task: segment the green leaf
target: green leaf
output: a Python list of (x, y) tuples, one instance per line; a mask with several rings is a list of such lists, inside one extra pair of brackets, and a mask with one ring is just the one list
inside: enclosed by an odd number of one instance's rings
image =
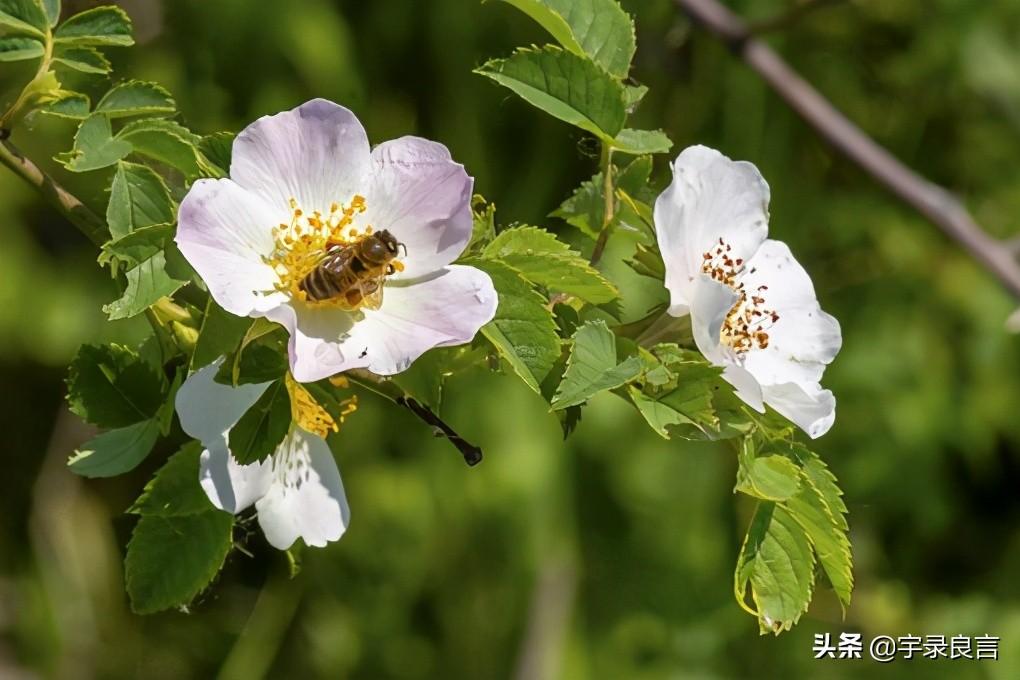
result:
[(174, 226), (170, 224), (159, 224), (139, 228), (118, 239), (108, 242), (102, 246), (102, 253), (99, 259), (102, 264), (115, 259), (126, 264), (130, 267), (136, 266), (147, 260), (152, 258), (164, 250), (174, 233)]
[(176, 278), (167, 273), (166, 251), (160, 251), (127, 272), (127, 284), (124, 292), (120, 298), (102, 307), (110, 320), (129, 318), (141, 313), (160, 299), (172, 295), (187, 282)]
[(129, 46), (134, 44), (131, 20), (123, 10), (110, 4), (82, 12), (71, 17), (58, 27), (54, 35), (56, 44), (72, 44), (78, 46)]
[(69, 459), (68, 464), (72, 472), (85, 477), (94, 478), (113, 477), (133, 470), (148, 456), (158, 437), (160, 429), (158, 420), (150, 419), (103, 433), (86, 443)]
[(40, 58), (44, 55), (45, 51), (43, 44), (36, 39), (17, 36), (12, 36), (8, 37), (0, 37), (0, 62), (9, 62)]
[(588, 59), (552, 46), (541, 48), (522, 48), (506, 59), (491, 60), (474, 71), (510, 89), (531, 104), (557, 118), (589, 132), (611, 144), (623, 127), (626, 116), (623, 86), (610, 75)]
[(42, 113), (56, 117), (77, 120), (83, 120), (88, 117), (91, 105), (88, 96), (81, 93), (66, 91), (58, 91), (53, 94), (54, 98), (39, 109)]
[(714, 396), (719, 385), (721, 370), (709, 364), (692, 352), (681, 351), (674, 345), (662, 345), (654, 348), (659, 366), (649, 366), (645, 379), (646, 383), (644, 392), (631, 385), (629, 394), (635, 406), (651, 427), (661, 436), (667, 439), (677, 436), (689, 439), (710, 437), (718, 429), (719, 423), (714, 404)]
[(151, 169), (145, 166), (126, 162), (119, 162), (111, 187), (111, 193), (106, 216), (110, 231), (114, 239), (119, 239), (138, 229), (155, 225), (171, 223), (174, 221), (174, 207), (169, 190), (161, 177)]
[(88, 47), (65, 47), (57, 51), (54, 57), (54, 62), (83, 73), (96, 74), (109, 74), (112, 68), (108, 59), (100, 52), (94, 48)]
[(131, 143), (135, 152), (163, 163), (180, 171), (190, 180), (202, 174), (196, 146), (200, 141), (199, 137), (176, 122), (163, 119), (142, 119), (128, 124), (117, 134), (117, 138)]
[(617, 136), (613, 143), (614, 150), (633, 155), (639, 155), (670, 152), (673, 143), (662, 130), (642, 130), (624, 129)]
[(625, 100), (628, 111), (633, 111), (640, 103), (642, 101), (649, 90), (648, 86), (640, 85), (625, 85)]
[(225, 311), (210, 297), (207, 304), (198, 340), (191, 361), (191, 370), (197, 370), (210, 364), (221, 356), (226, 356), (235, 350), (252, 324), (252, 320), (246, 317), (238, 317)]
[(540, 385), (560, 355), (560, 345), (551, 311), (546, 308), (546, 301), (531, 285), (509, 266), (497, 261), (472, 258), (463, 262), (489, 273), (499, 297), (499, 302), (495, 318), (480, 330), (523, 381), (537, 393), (541, 394)]
[(213, 509), (201, 513), (169, 517), (154, 515), (143, 515), (134, 529), (125, 560), (125, 580), (134, 613), (146, 614), (189, 604), (212, 580), (221, 569), (232, 545), (233, 516), (228, 513)]
[(636, 46), (633, 22), (615, 0), (504, 0), (527, 14), (544, 28), (565, 48), (579, 55), (586, 55), (616, 77), (621, 79), (627, 77)]
[(83, 345), (69, 368), (67, 400), (71, 411), (86, 421), (105, 428), (120, 428), (150, 419), (156, 414), (162, 402), (165, 379), (159, 374), (133, 350), (116, 344), (98, 346)]
[(114, 139), (109, 119), (94, 112), (84, 120), (76, 133), (73, 148), (69, 153), (58, 156), (58, 160), (63, 163), (68, 170), (75, 172), (86, 172), (107, 167), (126, 157), (132, 150), (130, 143)]
[(758, 506), (740, 553), (735, 574), (735, 594), (742, 607), (748, 607), (746, 600), (748, 586), (754, 603), (752, 611), (758, 617), (761, 631), (778, 633), (791, 628), (806, 610), (810, 602), (814, 583), (814, 555), (811, 542), (801, 526), (785, 508), (772, 502), (762, 501)]
[(48, 20), (49, 26), (51, 27), (56, 26), (59, 20), (61, 11), (61, 0), (41, 0), (42, 5)]
[(249, 328), (241, 342), (241, 349), (236, 350), (218, 369), (215, 379), (219, 383), (235, 386), (245, 384), (262, 384), (282, 378), (288, 369), (287, 346), (287, 333), (280, 327), (273, 323), (273, 331), (265, 337), (249, 341), (250, 334), (258, 328), (257, 320)]
[(741, 456), (736, 490), (760, 499), (776, 501), (785, 501), (791, 499), (800, 487), (800, 468), (787, 457), (779, 455)]
[(200, 485), (200, 457), (204, 448), (200, 443), (192, 441), (185, 445), (173, 455), (147, 484), (142, 494), (136, 501), (128, 512), (136, 514), (166, 517), (176, 517), (199, 514), (215, 510)]
[(96, 113), (101, 113), (110, 118), (116, 118), (140, 115), (156, 115), (173, 113), (176, 109), (176, 103), (167, 90), (155, 83), (133, 80), (121, 83), (109, 90), (99, 102), (96, 107)]
[(498, 259), (511, 266), (531, 282), (553, 291), (571, 294), (593, 304), (599, 304), (611, 301), (619, 296), (617, 289), (576, 252), (549, 232), (536, 227), (523, 226), (504, 230), (484, 249), (482, 256), (491, 259)]
[(483, 196), (475, 194), (472, 199), (473, 228), (471, 238), (465, 252), (478, 255), (496, 236), (495, 223), (495, 204), (487, 203)]
[[(592, 238), (597, 238), (599, 231), (604, 220), (605, 206), (603, 195), (603, 174), (598, 172), (591, 180), (583, 182), (565, 202), (549, 215), (562, 219)], [(615, 182), (617, 189), (631, 195), (640, 195), (647, 190), (647, 184), (653, 168), (653, 162), (651, 156), (641, 156), (633, 160), (625, 167), (617, 171)]]
[(265, 460), (273, 453), (286, 436), (291, 422), (291, 404), (289, 395), (283, 380), (277, 380), (274, 384), (270, 385), (256, 403), (247, 411), (230, 431), (228, 436), (230, 452), (238, 463), (244, 465)]
[(236, 134), (232, 132), (218, 132), (203, 136), (197, 147), (205, 159), (218, 172), (211, 172), (209, 176), (225, 176), (229, 173), (232, 157), (232, 146)]
[(49, 26), (48, 20), (41, 6), (34, 0), (0, 0), (0, 27), (16, 32), (30, 34), (44, 39)]
[(573, 334), (573, 344), (563, 379), (551, 404), (552, 408), (558, 410), (583, 403), (596, 394), (622, 386), (637, 378), (643, 368), (640, 357), (632, 356), (618, 364), (615, 337), (603, 321), (585, 323)]

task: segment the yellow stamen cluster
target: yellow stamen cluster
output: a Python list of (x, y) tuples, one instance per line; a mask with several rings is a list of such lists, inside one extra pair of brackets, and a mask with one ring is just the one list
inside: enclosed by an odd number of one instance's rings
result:
[[(731, 257), (732, 247), (720, 238), (710, 251), (703, 253), (702, 272), (708, 275), (714, 280), (728, 286), (738, 294), (738, 299), (728, 312), (720, 333), (721, 342), (732, 348), (737, 355), (743, 355), (753, 349), (764, 349), (768, 347), (770, 337), (768, 331), (781, 317), (773, 310), (766, 308), (764, 294), (769, 288), (763, 284), (749, 295), (744, 283), (739, 281), (745, 270), (743, 259)], [(750, 273), (755, 273), (753, 267)]]
[(275, 289), (287, 293), (293, 298), (307, 301), (306, 293), (299, 287), (302, 280), (318, 266), (329, 248), (336, 245), (353, 244), (372, 233), (371, 224), (361, 231), (352, 226), (357, 216), (367, 209), (365, 198), (356, 194), (347, 206), (336, 203), (331, 204), (328, 215), (323, 215), (319, 210), (309, 214), (305, 213), (294, 198), (290, 198), (291, 220), (289, 224), (282, 223), (272, 229), (276, 245), (271, 255), (264, 260), (275, 269), (279, 279)]
[(303, 386), (296, 382), (288, 372), (285, 382), (290, 397), (293, 421), (303, 429), (324, 438), (331, 432), (339, 432), (339, 426), (345, 421), (346, 417), (357, 410), (357, 395), (353, 396), (340, 402), (342, 409), (338, 415), (339, 422), (322, 407)]

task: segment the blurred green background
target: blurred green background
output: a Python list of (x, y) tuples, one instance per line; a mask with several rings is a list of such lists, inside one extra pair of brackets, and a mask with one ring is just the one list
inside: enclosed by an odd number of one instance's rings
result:
[[(596, 398), (566, 445), (540, 399), (517, 381), (478, 370), (449, 383), (443, 415), (487, 454), (476, 470), (407, 414), (369, 397), (333, 442), (352, 507), (352, 525), (340, 544), (304, 552), (303, 574), (288, 581), (285, 561), (255, 531), (246, 542), (254, 557), (234, 552), (219, 582), (187, 612), (136, 618), (126, 607), (120, 560), (134, 520), (122, 513), (170, 450), (157, 451), (135, 474), (109, 481), (82, 481), (64, 469), (65, 456), (91, 433), (63, 408), (63, 368), (83, 341), (140, 339), (145, 329), (134, 322), (106, 323), (99, 306), (116, 295), (88, 243), (8, 172), (0, 172), (0, 430), (5, 434), (0, 502), (0, 678), (557, 678), (1020, 677), (1020, 338), (1005, 332), (1004, 321), (1017, 305), (955, 246), (825, 146), (757, 78), (664, 0), (621, 0), (637, 19), (639, 46), (633, 77), (652, 88), (635, 122), (666, 129), (679, 148), (701, 142), (757, 164), (773, 187), (772, 235), (789, 242), (813, 276), (824, 307), (843, 322), (844, 349), (824, 378), (840, 400), (836, 426), (815, 446), (841, 480), (849, 508), (858, 587), (844, 622), (834, 595), (822, 588), (797, 628), (778, 638), (758, 637), (757, 624), (732, 601), (732, 570), (751, 508), (733, 494), (735, 456), (724, 446), (662, 441), (612, 396)], [(500, 222), (531, 222), (575, 236), (545, 215), (594, 169), (592, 150), (577, 132), (546, 117), (469, 71), (520, 44), (547, 41), (540, 29), (507, 5), (469, 0), (291, 0), (125, 0), (141, 46), (110, 52), (118, 76), (158, 80), (176, 95), (186, 124), (200, 132), (239, 129), (256, 117), (320, 96), (348, 105), (360, 116), (374, 142), (409, 133), (441, 140), (477, 179), (477, 189), (497, 204)], [(839, 107), (908, 164), (963, 195), (981, 224), (1001, 237), (1016, 232), (1020, 202), (1020, 8), (1014, 0), (849, 0), (818, 11), (768, 39)], [(812, 634), (994, 634), (1002, 637), (1000, 661), (814, 661)], [(70, 125), (41, 119), (13, 141), (41, 163), (70, 145)], [(790, 7), (796, 0), (728, 0), (745, 17), (763, 19)], [(103, 206), (101, 184), (57, 174), (88, 202)], [(6, 102), (25, 73), (7, 65), (0, 72)], [(72, 10), (100, 3), (64, 1)]]

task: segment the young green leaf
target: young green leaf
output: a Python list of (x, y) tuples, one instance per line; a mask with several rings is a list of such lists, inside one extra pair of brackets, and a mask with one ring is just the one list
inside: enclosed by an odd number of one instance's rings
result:
[(565, 48), (579, 55), (586, 55), (614, 76), (621, 79), (627, 77), (636, 47), (634, 26), (632, 21), (615, 0), (504, 0), (527, 14), (544, 28)]
[(198, 146), (200, 152), (209, 165), (217, 171), (208, 173), (211, 176), (224, 176), (229, 173), (232, 156), (232, 145), (236, 134), (232, 132), (218, 132), (203, 136)]
[(752, 456), (741, 457), (736, 490), (760, 499), (776, 501), (787, 501), (795, 495), (800, 487), (800, 469), (789, 458), (779, 455)]
[(207, 304), (198, 340), (191, 361), (191, 370), (197, 370), (210, 364), (221, 356), (226, 356), (235, 350), (252, 324), (252, 320), (245, 317), (238, 317), (225, 311), (210, 297)]
[(672, 142), (662, 130), (642, 130), (624, 129), (617, 136), (613, 143), (614, 151), (635, 155), (639, 155), (669, 152), (672, 147)]
[[(734, 582), (735, 594), (739, 603), (757, 616), (762, 633), (789, 630), (806, 610), (810, 602), (814, 584), (814, 555), (810, 541), (801, 526), (783, 506), (767, 501), (761, 501), (756, 511), (738, 558)], [(746, 602), (748, 586), (754, 603), (753, 609)]]
[(149, 419), (132, 425), (102, 433), (85, 444), (69, 459), (68, 464), (72, 472), (84, 477), (93, 478), (113, 477), (133, 470), (148, 456), (158, 437), (160, 429), (158, 419)]
[(504, 230), (484, 249), (482, 256), (489, 259), (498, 259), (512, 267), (533, 283), (554, 291), (573, 295), (593, 304), (601, 304), (615, 299), (619, 294), (614, 286), (576, 252), (549, 232), (536, 227), (523, 226)]
[(510, 89), (531, 104), (557, 118), (589, 132), (610, 144), (622, 129), (626, 116), (623, 86), (608, 73), (588, 59), (552, 46), (541, 48), (520, 48), (509, 58), (489, 61), (474, 71)]
[(155, 256), (166, 248), (174, 233), (174, 227), (170, 224), (158, 224), (139, 228), (118, 239), (108, 242), (102, 246), (102, 251), (99, 261), (105, 263), (115, 259), (129, 267), (134, 267)]
[(643, 367), (640, 357), (632, 356), (618, 364), (614, 335), (603, 322), (588, 322), (577, 330), (573, 336), (573, 344), (564, 376), (551, 403), (553, 409), (558, 410), (583, 403), (598, 393), (625, 385), (639, 376)]
[(138, 229), (155, 225), (174, 222), (174, 207), (169, 190), (161, 177), (148, 167), (126, 162), (119, 162), (111, 187), (111, 193), (106, 215), (111, 234), (114, 239), (119, 239)]
[(96, 113), (100, 113), (109, 118), (116, 118), (143, 115), (159, 115), (173, 113), (176, 109), (176, 103), (167, 90), (156, 83), (133, 80), (119, 84), (108, 91), (96, 106)]
[(95, 48), (87, 47), (64, 47), (57, 50), (54, 57), (54, 62), (80, 72), (92, 74), (106, 74), (110, 72), (112, 67), (108, 59)]
[(494, 319), (480, 330), (523, 381), (536, 392), (540, 394), (540, 385), (560, 355), (560, 344), (552, 314), (546, 306), (546, 300), (533, 289), (531, 285), (509, 266), (497, 261), (472, 258), (463, 262), (483, 270), (491, 276), (499, 297), (499, 305)]
[[(583, 182), (565, 202), (549, 215), (562, 219), (592, 238), (597, 238), (599, 231), (604, 220), (605, 202), (603, 196), (603, 173), (598, 173), (590, 180)], [(648, 156), (640, 156), (618, 171), (615, 180), (615, 185), (619, 191), (644, 198), (647, 191), (647, 184), (653, 168), (652, 158)]]
[(232, 545), (233, 515), (214, 509), (203, 512), (180, 516), (143, 515), (134, 529), (125, 560), (125, 578), (132, 609), (136, 614), (148, 614), (178, 606), (187, 605), (207, 586), (221, 569)]
[(640, 85), (625, 85), (625, 99), (628, 111), (633, 111), (641, 102), (649, 90), (648, 86)]
[(133, 350), (116, 344), (98, 346), (83, 345), (69, 368), (67, 400), (71, 411), (86, 421), (105, 428), (120, 428), (150, 419), (156, 414), (162, 402), (165, 379), (159, 374)]
[(49, 26), (48, 20), (41, 6), (34, 0), (0, 0), (0, 29), (6, 29), (11, 32), (29, 34), (44, 39)]
[(57, 28), (54, 35), (56, 44), (68, 44), (78, 46), (129, 46), (134, 44), (131, 20), (121, 8), (110, 5), (106, 5), (82, 12), (71, 17)]
[(196, 146), (200, 141), (199, 137), (176, 122), (159, 118), (138, 120), (128, 124), (117, 134), (117, 138), (131, 143), (134, 152), (154, 159), (178, 170), (190, 179), (200, 176), (202, 171)]
[(50, 27), (54, 27), (59, 21), (61, 10), (61, 0), (41, 0), (41, 3), (46, 15)]
[(228, 436), (230, 451), (236, 461), (242, 465), (263, 461), (273, 453), (286, 436), (291, 422), (291, 404), (289, 395), (283, 380), (277, 380), (274, 384), (270, 385), (259, 399), (241, 418), (230, 431)]
[(496, 237), (495, 222), (495, 204), (487, 203), (483, 196), (475, 195), (472, 199), (473, 229), (471, 238), (465, 252), (474, 255), (478, 254)]
[(10, 62), (41, 58), (45, 52), (43, 44), (37, 40), (32, 38), (17, 36), (10, 36), (6, 37), (0, 37), (0, 62)]
[(161, 250), (126, 273), (127, 284), (124, 292), (120, 298), (102, 307), (110, 320), (129, 318), (141, 313), (162, 298), (170, 296), (184, 285), (186, 281), (173, 277), (167, 270), (166, 250)]
[(84, 172), (101, 169), (114, 164), (131, 153), (132, 148), (129, 143), (113, 138), (110, 122), (106, 116), (94, 113), (84, 120), (76, 133), (73, 148), (69, 153), (59, 155), (56, 159), (64, 164), (67, 169), (73, 172)]
[(130, 509), (129, 513), (167, 517), (176, 517), (199, 514), (215, 510), (199, 483), (200, 471), (200, 457), (204, 448), (200, 443), (192, 441), (185, 445), (171, 457), (148, 483), (143, 492)]
[(53, 96), (54, 98), (38, 110), (44, 114), (56, 117), (75, 120), (83, 120), (88, 117), (91, 104), (87, 95), (80, 93), (68, 91), (57, 91)]

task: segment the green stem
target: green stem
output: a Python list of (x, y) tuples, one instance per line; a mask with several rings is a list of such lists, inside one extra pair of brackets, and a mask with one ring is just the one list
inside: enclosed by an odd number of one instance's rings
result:
[(602, 141), (601, 169), (603, 176), (604, 216), (599, 235), (592, 253), (590, 263), (595, 266), (602, 256), (607, 243), (610, 231), (610, 226), (613, 220), (615, 212), (615, 192), (613, 183), (612, 162), (612, 145)]
[(35, 75), (26, 85), (10, 108), (0, 119), (0, 130), (9, 130), (21, 110), (35, 92), (33, 86), (48, 73), (52, 63), (54, 42), (51, 29), (47, 28), (44, 38), (44, 52), (38, 69)]

